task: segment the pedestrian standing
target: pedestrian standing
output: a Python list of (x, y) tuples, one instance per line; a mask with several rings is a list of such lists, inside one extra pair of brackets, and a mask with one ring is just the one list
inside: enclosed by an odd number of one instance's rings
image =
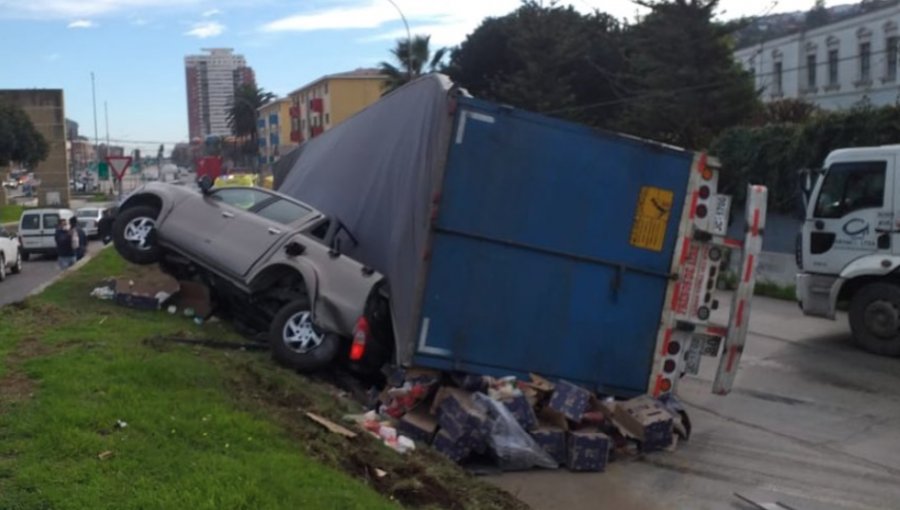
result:
[[(70, 228), (73, 238), (73, 249), (75, 251), (76, 261), (80, 260), (85, 256), (87, 248), (87, 235), (83, 228), (80, 227), (77, 217), (73, 216), (70, 220)], [(77, 238), (77, 242), (74, 242), (74, 238)]]
[(57, 251), (57, 262), (60, 269), (64, 270), (75, 264), (75, 252), (73, 245), (77, 240), (77, 234), (73, 236), (69, 228), (69, 223), (62, 219), (57, 226), (55, 234), (55, 239)]

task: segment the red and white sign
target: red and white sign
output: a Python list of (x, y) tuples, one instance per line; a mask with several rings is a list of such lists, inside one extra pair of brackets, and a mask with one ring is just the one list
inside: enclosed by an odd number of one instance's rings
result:
[(128, 156), (110, 156), (106, 158), (109, 166), (116, 176), (116, 180), (121, 181), (126, 171), (130, 166), (132, 162), (132, 158)]

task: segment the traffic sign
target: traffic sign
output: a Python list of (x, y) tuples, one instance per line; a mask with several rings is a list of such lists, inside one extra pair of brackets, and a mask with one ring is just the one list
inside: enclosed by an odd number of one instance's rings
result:
[(109, 165), (105, 162), (99, 162), (97, 165), (98, 179), (105, 180), (109, 179)]
[(132, 158), (128, 156), (110, 156), (106, 158), (109, 165), (115, 175), (117, 181), (121, 181), (124, 176), (125, 172), (132, 163)]

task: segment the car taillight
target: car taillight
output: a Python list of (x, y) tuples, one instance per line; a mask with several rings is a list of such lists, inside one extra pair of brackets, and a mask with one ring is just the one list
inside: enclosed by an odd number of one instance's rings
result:
[(361, 360), (365, 353), (366, 345), (370, 337), (371, 330), (368, 321), (365, 317), (360, 317), (358, 320), (354, 329), (352, 342), (349, 356), (351, 361), (357, 361)]

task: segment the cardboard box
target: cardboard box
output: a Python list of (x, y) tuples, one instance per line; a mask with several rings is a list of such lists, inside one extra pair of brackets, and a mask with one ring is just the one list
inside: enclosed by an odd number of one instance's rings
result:
[(439, 431), (434, 437), (432, 445), (435, 449), (457, 463), (458, 462), (467, 457), (470, 453), (470, 451), (466, 444), (451, 437), (443, 431)]
[(434, 416), (430, 415), (425, 409), (417, 408), (407, 413), (400, 421), (398, 425), (398, 431), (414, 440), (427, 443), (431, 442), (438, 428), (438, 423)]
[(590, 391), (568, 382), (561, 380), (556, 385), (555, 390), (548, 405), (552, 409), (563, 414), (565, 417), (574, 422), (580, 422), (584, 412), (588, 409), (592, 396)]
[(530, 432), (536, 443), (542, 447), (554, 460), (560, 464), (565, 464), (567, 461), (567, 433), (565, 429), (559, 427), (547, 426), (541, 426)]
[(191, 281), (179, 281), (180, 289), (175, 298), (175, 304), (182, 310), (189, 308), (194, 310), (196, 316), (205, 319), (209, 317), (212, 313), (212, 305), (210, 291), (207, 286), (197, 282)]
[(604, 471), (608, 462), (611, 441), (607, 435), (597, 431), (587, 430), (568, 432), (566, 466), (573, 471)]
[(442, 431), (446, 433), (454, 440), (467, 436), (477, 439), (482, 438), (485, 430), (486, 414), (472, 400), (470, 395), (466, 392), (452, 388), (444, 388), (446, 397), (441, 400), (438, 410), (438, 421)]
[(180, 284), (172, 277), (163, 273), (152, 273), (136, 280), (118, 279), (115, 284), (115, 302), (122, 306), (145, 310), (157, 310), (175, 294), (180, 290)]
[(522, 392), (516, 395), (504, 398), (500, 400), (521, 425), (524, 430), (528, 431), (538, 427), (537, 418), (531, 403)]
[(617, 403), (614, 415), (614, 421), (623, 431), (642, 442), (642, 450), (646, 452), (661, 450), (669, 447), (673, 440), (673, 415), (661, 404), (648, 396), (641, 396), (628, 401)]

